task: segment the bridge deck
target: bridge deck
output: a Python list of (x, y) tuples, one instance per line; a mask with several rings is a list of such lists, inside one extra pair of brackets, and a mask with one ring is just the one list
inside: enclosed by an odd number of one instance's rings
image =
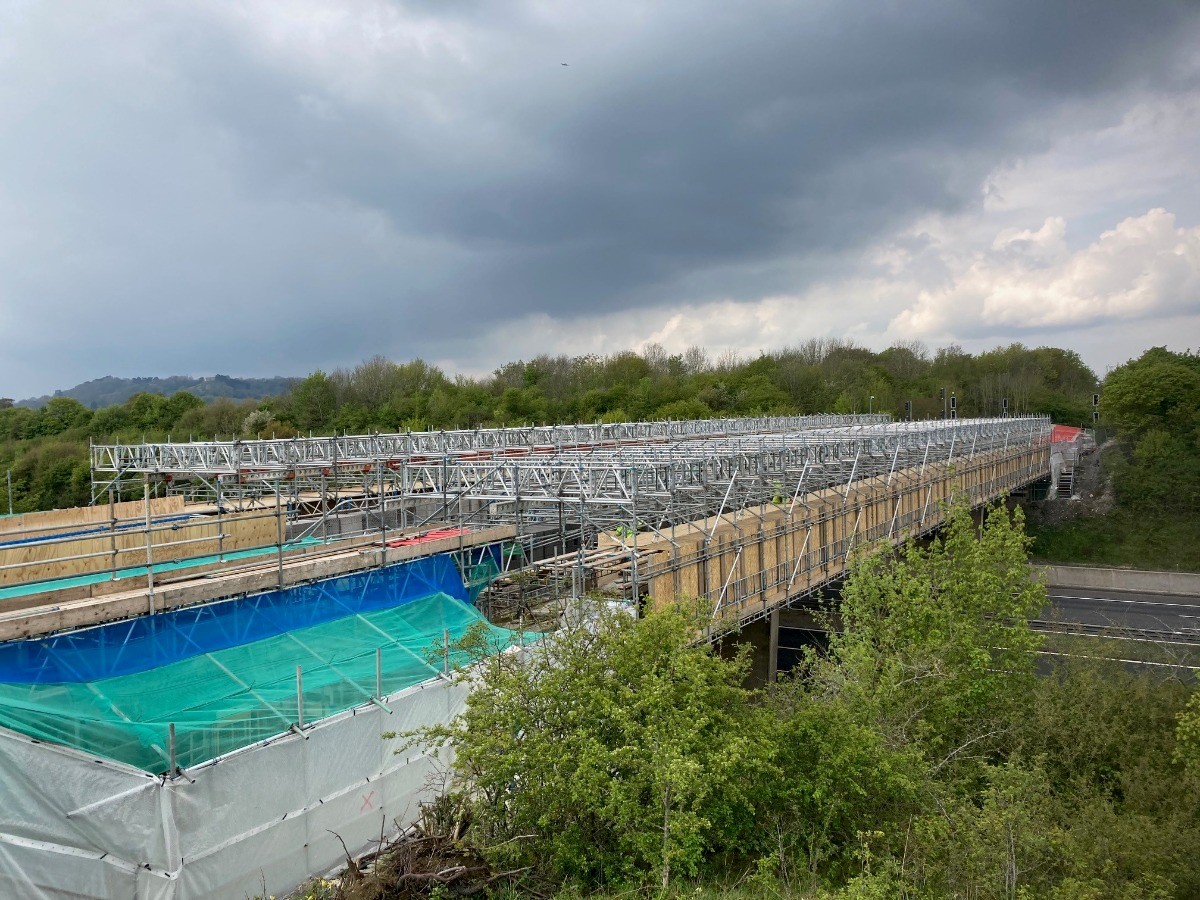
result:
[(87, 595), (65, 600), (58, 591), (32, 595), (18, 603), (6, 602), (0, 615), (0, 641), (19, 639), (87, 626), (245, 594), (267, 591), (423, 557), (511, 540), (515, 534), (513, 526), (501, 525), (469, 533), (400, 547), (383, 547), (377, 537), (353, 539), (332, 544), (306, 547), (282, 557), (271, 556), (239, 565), (237, 560), (202, 573), (190, 573), (171, 581), (95, 596)]
[(640, 534), (637, 546), (602, 535), (603, 546), (592, 554), (560, 556), (544, 565), (566, 571), (583, 565), (595, 587), (633, 599), (634, 591), (655, 606), (698, 597), (711, 612), (714, 630), (722, 630), (763, 617), (793, 598), (808, 594), (845, 575), (853, 550), (898, 543), (940, 527), (945, 503), (953, 495), (966, 494), (973, 506), (992, 501), (1046, 475), (1048, 449), (1044, 446), (995, 450), (963, 459), (909, 467), (796, 497), (792, 503), (765, 504), (686, 524), (650, 538)]
[[(465, 530), (482, 542), (511, 541), (504, 567), (554, 574), (553, 598), (592, 585), (633, 602), (670, 602), (678, 597), (703, 597), (713, 609), (714, 627), (750, 619), (842, 575), (852, 548), (930, 530), (939, 523), (940, 503), (953, 492), (966, 492), (974, 505), (1044, 476), (1048, 470), (1050, 423), (1044, 417), (894, 423), (854, 416), (669, 423), (661, 427), (498, 430), (439, 436), (394, 436), (98, 449), (98, 458), (121, 457), (117, 479), (140, 476), (141, 500), (96, 507), (37, 515), (0, 537), (0, 601), (0, 641), (335, 575), (382, 563), (387, 539), (443, 526)], [(385, 551), (389, 562), (439, 550), (437, 543)], [(518, 609), (527, 607), (523, 577), (517, 579)], [(129, 572), (141, 572), (145, 585), (130, 590)], [(68, 588), (42, 580), (78, 577)], [(444, 542), (448, 550), (465, 546), (457, 537)], [(528, 444), (552, 436), (558, 444)]]

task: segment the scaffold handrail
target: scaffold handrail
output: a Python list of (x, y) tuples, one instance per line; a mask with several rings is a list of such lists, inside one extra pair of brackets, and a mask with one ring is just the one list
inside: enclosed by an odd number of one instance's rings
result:
[(884, 414), (860, 414), (639, 422), (533, 426), (505, 428), (217, 441), (159, 442), (124, 444), (94, 444), (91, 448), (91, 466), (94, 473), (219, 475), (249, 470), (285, 470), (299, 467), (318, 468), (407, 459), (425, 455), (458, 457), (484, 451), (604, 447), (627, 443), (674, 442), (726, 436), (789, 432), (887, 423), (891, 418)]
[[(93, 455), (123, 466), (109, 484), (146, 477), (165, 479), (167, 491), (192, 491), (192, 497), (255, 496), (279, 491), (285, 482), (289, 496), (316, 498), (319, 508), (327, 508), (330, 490), (361, 493), (369, 506), (393, 503), (406, 510), (424, 506), (417, 521), (465, 514), (460, 504), (474, 504), (481, 520), (511, 522), (571, 519), (601, 528), (640, 522), (683, 522), (710, 516), (722, 502), (744, 507), (833, 487), (849, 492), (854, 482), (912, 466), (948, 462), (986, 452), (1047, 444), (1052, 426), (1048, 417), (983, 418), (892, 422), (886, 415), (782, 417), (420, 433), (258, 441), (128, 445), (93, 448)], [(95, 475), (113, 470), (100, 466)]]

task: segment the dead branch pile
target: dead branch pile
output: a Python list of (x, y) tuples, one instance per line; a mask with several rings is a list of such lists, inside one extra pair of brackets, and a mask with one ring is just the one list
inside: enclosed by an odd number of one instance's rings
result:
[(456, 816), (448, 803), (436, 802), (422, 809), (421, 821), (390, 842), (381, 842), (381, 850), (355, 860), (347, 853), (347, 867), (329, 900), (406, 900), (434, 895), (456, 897), (486, 896), (489, 892), (514, 885), (527, 870), (495, 871), (483, 857), (462, 841), (466, 823), (460, 816)]

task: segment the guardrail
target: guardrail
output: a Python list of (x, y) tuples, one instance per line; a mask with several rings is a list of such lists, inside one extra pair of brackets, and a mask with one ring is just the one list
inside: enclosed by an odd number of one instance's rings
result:
[(1037, 565), (1033, 568), (1040, 573), (1048, 585), (1057, 587), (1090, 588), (1189, 596), (1200, 596), (1200, 573), (1153, 571), (1100, 567), (1091, 567), (1060, 565)]

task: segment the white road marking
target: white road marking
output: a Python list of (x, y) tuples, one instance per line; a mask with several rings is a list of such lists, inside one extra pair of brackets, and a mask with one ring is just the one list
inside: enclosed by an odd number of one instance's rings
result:
[(1061, 595), (1048, 595), (1049, 600), (1069, 600), (1129, 604), (1136, 605), (1172, 607), (1196, 609), (1200, 607), (1200, 600), (1196, 603), (1175, 603), (1163, 601), (1152, 601), (1105, 597), (1092, 597)]

